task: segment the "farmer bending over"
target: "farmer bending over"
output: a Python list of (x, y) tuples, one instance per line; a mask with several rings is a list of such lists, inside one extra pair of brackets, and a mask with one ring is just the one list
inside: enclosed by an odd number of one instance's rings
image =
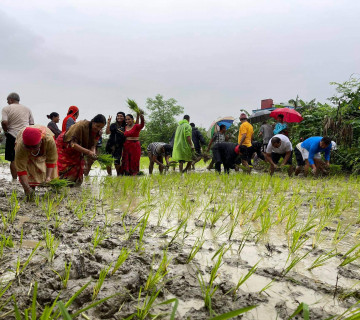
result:
[(214, 164), (215, 162), (215, 170), (219, 173), (221, 173), (221, 164), (223, 164), (225, 173), (229, 174), (230, 169), (234, 169), (236, 164), (240, 164), (242, 155), (240, 151), (240, 146), (234, 143), (226, 142), (221, 142), (215, 144), (212, 149)]
[(160, 173), (162, 174), (164, 167), (163, 161), (163, 157), (165, 157), (166, 164), (169, 165), (169, 159), (172, 153), (172, 148), (170, 144), (167, 144), (163, 142), (154, 142), (149, 144), (147, 148), (148, 154), (150, 160), (149, 167), (149, 174), (152, 174), (154, 165), (154, 163), (158, 163)]
[(310, 166), (312, 167), (314, 175), (317, 174), (318, 168), (315, 163), (316, 162), (321, 159), (320, 153), (324, 153), (325, 161), (325, 167), (329, 168), (330, 160), (330, 153), (332, 145), (330, 137), (323, 137), (315, 136), (307, 139), (303, 142), (298, 144), (295, 149), (295, 152), (297, 163), (295, 174), (297, 176), (300, 172), (302, 167), (304, 166), (304, 176), (307, 176), (309, 167)]
[(265, 152), (266, 159), (270, 164), (270, 175), (273, 175), (274, 172), (280, 159), (283, 158), (283, 160), (279, 167), (286, 165), (290, 165), (288, 169), (288, 175), (291, 176), (293, 172), (292, 159), (293, 150), (292, 145), (288, 137), (282, 134), (277, 134), (270, 140), (266, 149), (266, 154)]

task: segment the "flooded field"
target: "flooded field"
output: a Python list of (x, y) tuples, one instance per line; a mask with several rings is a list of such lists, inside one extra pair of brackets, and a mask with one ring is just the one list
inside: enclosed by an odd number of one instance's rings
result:
[[(321, 179), (288, 178), (280, 173), (272, 178), (268, 174), (256, 173), (250, 175), (235, 173), (225, 176), (200, 170), (183, 176), (171, 172), (164, 176), (120, 177), (93, 176), (86, 179), (83, 187), (57, 191), (41, 189), (33, 203), (25, 203), (20, 185), (5, 179), (1, 180), (0, 201), (2, 240), (0, 249), (1, 261), (0, 319), (11, 319), (18, 315), (35, 312), (38, 319), (45, 312), (59, 317), (57, 302), (62, 300), (70, 314), (88, 319), (149, 319), (155, 316), (165, 319), (205, 319), (250, 306), (256, 307), (236, 317), (243, 319), (289, 319), (301, 303), (308, 305), (311, 319), (358, 319), (360, 294), (360, 180), (356, 177), (333, 177)], [(295, 319), (302, 319), (304, 314), (300, 311)]]

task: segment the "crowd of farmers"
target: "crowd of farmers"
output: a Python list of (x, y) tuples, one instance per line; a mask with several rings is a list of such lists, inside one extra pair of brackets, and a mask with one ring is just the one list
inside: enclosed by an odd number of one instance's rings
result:
[[(80, 110), (75, 106), (71, 106), (62, 122), (61, 130), (58, 126), (60, 116), (56, 111), (47, 116), (50, 120), (47, 127), (35, 124), (31, 110), (20, 103), (20, 96), (16, 93), (10, 93), (7, 98), (8, 105), (2, 109), (2, 127), (6, 137), (5, 152), (5, 160), (10, 161), (10, 169), (13, 179), (19, 179), (26, 195), (33, 195), (36, 186), (49, 182), (55, 178), (66, 179), (78, 185), (82, 183), (84, 175), (88, 174), (94, 161), (98, 158), (98, 151), (102, 144), (102, 134), (104, 130), (109, 137), (105, 149), (107, 153), (112, 155), (117, 175), (137, 175), (140, 171), (141, 148), (139, 135), (145, 124), (144, 116), (141, 111), (137, 112), (136, 119), (130, 114), (118, 111), (114, 123), (111, 116), (106, 119), (104, 115), (98, 114), (91, 120), (78, 120)], [(221, 173), (221, 164), (227, 174), (232, 169), (238, 170), (240, 167), (250, 174), (254, 157), (270, 163), (270, 174), (272, 175), (278, 166), (286, 166), (289, 176), (293, 175), (294, 168), (292, 160), (294, 152), (297, 164), (295, 175), (303, 171), (306, 176), (310, 167), (315, 175), (320, 171), (326, 172), (329, 168), (330, 154), (337, 146), (329, 137), (311, 137), (293, 147), (288, 137), (288, 128), (283, 115), (279, 115), (275, 128), (265, 121), (260, 128), (261, 143), (253, 140), (254, 130), (245, 113), (241, 112), (238, 143), (227, 142), (226, 125), (221, 125), (213, 135), (207, 147), (206, 152), (212, 151), (212, 161), (208, 167), (210, 171), (214, 165), (216, 171)], [(170, 165), (170, 156), (173, 164), (178, 164), (180, 173), (188, 172), (204, 155), (201, 146), (205, 144), (205, 140), (190, 119), (186, 114), (180, 122), (170, 142), (151, 142), (146, 149), (150, 160), (149, 171), (152, 175), (154, 164), (158, 164), (160, 173)], [(108, 175), (112, 174), (111, 166), (107, 166)], [(324, 154), (324, 162), (320, 153)]]

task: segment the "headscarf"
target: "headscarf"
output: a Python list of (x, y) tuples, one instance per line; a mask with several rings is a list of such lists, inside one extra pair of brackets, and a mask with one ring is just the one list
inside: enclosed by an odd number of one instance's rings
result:
[(75, 106), (70, 106), (68, 110), (67, 116), (64, 119), (62, 125), (62, 132), (66, 131), (66, 124), (68, 119), (71, 118), (76, 122), (76, 118), (73, 116), (80, 110)]
[(40, 142), (42, 138), (42, 133), (41, 129), (32, 127), (27, 127), (23, 132), (22, 136), (24, 144), (30, 146), (35, 146), (40, 143)]

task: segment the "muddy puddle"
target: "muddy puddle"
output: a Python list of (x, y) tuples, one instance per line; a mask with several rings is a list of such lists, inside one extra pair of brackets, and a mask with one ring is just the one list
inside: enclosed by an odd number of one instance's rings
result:
[[(309, 306), (311, 319), (325, 319), (331, 316), (342, 320), (355, 309), (360, 296), (359, 233), (359, 199), (360, 181), (356, 178), (343, 177), (322, 179), (292, 179), (279, 175), (273, 177), (260, 173), (249, 176), (241, 173), (219, 176), (201, 169), (184, 177), (172, 172), (165, 176), (121, 177), (107, 177), (98, 169), (94, 169), (81, 187), (59, 191), (39, 190), (37, 201), (30, 203), (24, 201), (21, 186), (7, 179), (1, 179), (0, 196), (0, 209), (2, 213), (2, 236), (13, 241), (3, 241), (0, 275), (2, 288), (11, 283), (0, 299), (0, 304), (8, 301), (0, 312), (0, 318), (13, 319), (14, 302), (8, 298), (14, 295), (19, 310), (23, 312), (32, 305), (34, 283), (37, 283), (37, 315), (57, 298), (65, 303), (84, 286), (89, 283), (68, 308), (69, 313), (74, 313), (92, 303), (113, 295), (110, 299), (84, 312), (84, 316), (90, 319), (123, 319), (137, 313), (134, 319), (150, 319), (150, 314), (169, 319), (175, 303), (160, 304), (170, 299), (178, 299), (176, 319), (205, 319), (234, 310), (256, 305), (254, 309), (236, 318), (243, 319), (289, 319), (301, 302)], [(105, 271), (106, 275), (98, 294), (94, 294), (99, 279)], [(211, 307), (204, 302), (207, 288), (212, 292)], [(14, 190), (20, 204), (14, 216), (15, 199), (10, 196)], [(124, 253), (129, 255), (115, 271), (116, 263)], [(144, 312), (145, 306), (149, 306), (149, 315)]]

